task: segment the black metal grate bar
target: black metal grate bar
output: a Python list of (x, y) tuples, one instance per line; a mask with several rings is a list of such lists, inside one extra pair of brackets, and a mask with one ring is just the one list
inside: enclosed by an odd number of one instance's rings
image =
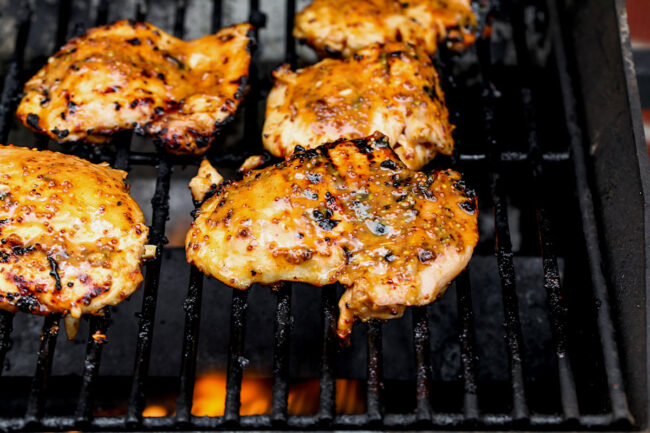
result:
[(18, 14), (17, 34), (12, 57), (7, 67), (7, 70), (3, 82), (2, 92), (0, 95), (0, 143), (6, 144), (7, 142), (11, 125), (11, 120), (17, 101), (17, 96), (20, 89), (20, 84), (19, 77), (23, 67), (24, 57), (24, 53), (28, 38), (31, 21), (31, 10), (28, 3), (24, 2), (20, 8)]
[(471, 293), (471, 288), (469, 276), (469, 268), (458, 276), (455, 281), (460, 327), (461, 361), (462, 374), (464, 389), (464, 414), (467, 420), (476, 420), (479, 416), (479, 412), (477, 392), (477, 384), (475, 368), (476, 356), (475, 352), (474, 323)]
[[(176, 412), (177, 423), (182, 426), (188, 425), (191, 421), (191, 411), (193, 403), (193, 395), (195, 382), (201, 312), (203, 283), (204, 278), (202, 273), (195, 266), (191, 266), (188, 292), (184, 302), (183, 308), (185, 312), (185, 323), (181, 365), (179, 394), (177, 399)], [(213, 33), (217, 31), (221, 23), (221, 0), (216, 0), (213, 5), (213, 10), (211, 26)]]
[(243, 369), (247, 362), (243, 352), (244, 340), (246, 321), (246, 315), (248, 307), (248, 291), (233, 289), (230, 326), (230, 339), (228, 353), (226, 392), (224, 419), (230, 423), (238, 423), (240, 419), (240, 407), (241, 403), (240, 398)]
[[(276, 291), (277, 300), (274, 324), (274, 337), (272, 397), (272, 418), (275, 425), (280, 426), (286, 425), (288, 417), (289, 372), (291, 325), (291, 296), (292, 288), (290, 282), (281, 282)], [(296, 60), (294, 39), (288, 37), (285, 46), (285, 60), (293, 65)], [(295, 2), (291, 0), (287, 2), (287, 32), (289, 32), (289, 22), (293, 23), (293, 16), (295, 12)]]
[(132, 131), (126, 131), (117, 135), (114, 141), (116, 149), (115, 156), (113, 160), (113, 167), (121, 170), (128, 171), (130, 167), (130, 161), (131, 157), (130, 153), (130, 149), (132, 138)]
[(374, 319), (367, 322), (367, 409), (368, 423), (372, 425), (380, 424), (383, 418), (382, 396), (383, 386), (383, 364), (382, 341), (382, 322)]
[[(247, 292), (233, 289), (233, 293), (231, 313), (229, 353), (227, 369), (226, 397), (224, 419), (230, 423), (238, 423), (240, 419), (240, 399), (243, 370), (247, 361), (243, 355), (243, 346), (246, 322), (247, 302)], [(254, 56), (251, 62), (249, 77), (249, 99), (245, 102), (244, 117), (244, 143), (248, 146), (255, 142), (258, 136), (257, 118), (258, 86), (256, 60)], [(259, 0), (249, 0), (249, 19), (254, 25), (254, 34), (256, 41), (258, 36), (258, 27), (255, 22), (261, 13), (259, 9)], [(246, 153), (245, 149), (239, 150)]]
[[(485, 80), (485, 71), (481, 70), (483, 88), (484, 112), (484, 135), (489, 151), (488, 155), (491, 165), (491, 192), (494, 209), (497, 262), (501, 282), (507, 343), (512, 387), (513, 418), (519, 422), (524, 421), (530, 416), (525, 394), (521, 353), (522, 336), (515, 280), (515, 272), (507, 211), (507, 202), (499, 170), (499, 164), (501, 159), (493, 129), (494, 113), (494, 89), (489, 86)], [(490, 51), (490, 41), (481, 37), (477, 42), (477, 50), (479, 58), (479, 65), (484, 67), (491, 64)]]
[(165, 225), (169, 212), (169, 197), (170, 179), (172, 170), (165, 156), (162, 152), (157, 171), (157, 177), (155, 191), (152, 201), (153, 214), (149, 237), (149, 243), (156, 246), (156, 253), (155, 258), (147, 263), (142, 306), (139, 321), (139, 327), (133, 378), (127, 413), (127, 424), (132, 425), (138, 425), (142, 419), (142, 411), (144, 407), (144, 382), (148, 374), (149, 363), (154, 327), (154, 323), (157, 295), (160, 279), (160, 273), (163, 249), (165, 242)]
[(567, 311), (562, 292), (558, 265), (551, 239), (550, 221), (546, 218), (544, 208), (537, 208), (537, 215), (540, 232), (540, 240), (542, 255), (544, 278), (544, 286), (547, 292), (550, 311), (550, 319), (553, 333), (556, 356), (558, 364), (561, 398), (564, 415), (568, 419), (576, 420), (579, 415), (579, 408), (576, 387), (567, 346)]
[(558, 72), (565, 119), (576, 181), (576, 187), (582, 221), (583, 234), (585, 239), (595, 299), (598, 304), (597, 318), (613, 416), (616, 422), (633, 422), (629, 409), (621, 370), (606, 281), (601, 267), (602, 259), (592, 196), (587, 179), (587, 172), (584, 154), (582, 133), (577, 121), (576, 102), (567, 64), (566, 54), (564, 48), (556, 2), (552, 0), (548, 0), (547, 5), (550, 18), (550, 33), (553, 53)]
[(430, 344), (430, 335), (427, 310), (426, 306), (422, 307), (414, 307), (412, 311), (413, 332), (416, 366), (416, 416), (420, 422), (427, 422), (431, 420), (433, 411), (432, 410), (430, 398), (431, 374), (430, 353), (431, 349)]
[(274, 326), (273, 376), (272, 393), (272, 418), (275, 423), (282, 425), (286, 423), (288, 414), (289, 369), (289, 365), (291, 326), (291, 283), (285, 282), (276, 290), (277, 302)]
[(136, 9), (135, 13), (136, 17), (136, 21), (145, 21), (148, 11), (149, 7), (148, 2), (148, 0), (136, 0)]
[(88, 341), (86, 347), (86, 355), (82, 377), (82, 384), (75, 413), (76, 423), (78, 427), (83, 428), (88, 426), (92, 418), (95, 385), (98, 374), (101, 359), (102, 349), (104, 343), (103, 339), (106, 334), (108, 326), (108, 318), (103, 316), (93, 316), (90, 320)]
[(286, 5), (286, 17), (285, 40), (285, 61), (290, 64), (291, 68), (295, 69), (297, 65), (296, 43), (292, 35), (295, 20), (296, 6), (295, 0), (287, 0)]
[(13, 324), (14, 314), (3, 310), (0, 313), (0, 375), (1, 377), (4, 370), (5, 363), (4, 363), (6, 354), (11, 347), (11, 342), (10, 338), (13, 328)]
[(182, 38), (184, 34), (184, 26), (187, 4), (187, 0), (175, 0), (175, 5), (176, 9), (174, 25), (173, 30), (174, 35), (179, 38)]
[(221, 0), (213, 0), (213, 11), (211, 21), (211, 30), (214, 34), (221, 28), (222, 22), (222, 9)]
[(67, 37), (68, 26), (70, 19), (71, 6), (72, 0), (60, 0), (59, 5), (57, 27), (54, 45), (55, 45), (52, 52), (55, 52), (66, 43)]
[(561, 399), (564, 414), (567, 419), (577, 419), (579, 415), (579, 409), (575, 382), (567, 347), (567, 311), (562, 291), (558, 265), (554, 247), (551, 237), (551, 226), (541, 202), (543, 195), (542, 164), (539, 157), (540, 151), (537, 142), (536, 127), (533, 116), (532, 93), (529, 88), (523, 87), (522, 91), (525, 107), (524, 111), (528, 127), (528, 140), (530, 147), (530, 159), (534, 184), (534, 193), (540, 240), (544, 278), (544, 287), (547, 291), (550, 310), (550, 320), (558, 365)]
[(35, 147), (40, 150), (47, 150), (49, 145), (49, 138), (47, 135), (38, 133), (36, 134), (35, 135)]
[(108, 0), (100, 0), (97, 9), (95, 24), (98, 26), (106, 24), (108, 20), (108, 13), (109, 9)]
[(59, 329), (59, 315), (50, 315), (45, 318), (41, 335), (41, 342), (37, 357), (36, 370), (31, 384), (26, 413), (25, 414), (25, 424), (30, 425), (39, 424), (43, 414), (47, 385), (51, 370), (52, 361)]
[(335, 398), (336, 394), (334, 368), (337, 344), (336, 329), (336, 290), (337, 284), (322, 287), (321, 302), (322, 342), (321, 365), (320, 383), (319, 406), (317, 417), (321, 425), (325, 425), (332, 422), (336, 414)]
[[(476, 423), (468, 423), (463, 414), (449, 413), (435, 413), (432, 420), (434, 428), (460, 430), (471, 428), (480, 429), (494, 429), (504, 425), (512, 424), (514, 420), (510, 415), (489, 414), (482, 416)], [(566, 422), (563, 416), (543, 415), (531, 415), (529, 426), (546, 430), (555, 428), (563, 430), (571, 429), (572, 425)], [(418, 427), (418, 422), (414, 414), (390, 414), (385, 417), (383, 424), (386, 429), (414, 429)], [(141, 427), (143, 431), (151, 431), (172, 430), (176, 428), (176, 417), (151, 417), (144, 419)], [(53, 431), (64, 431), (74, 429), (74, 418), (69, 416), (44, 418), (41, 424), (44, 430)], [(589, 415), (580, 417), (580, 424), (586, 428), (597, 430), (604, 430), (611, 428), (612, 420), (611, 415)], [(118, 431), (124, 429), (123, 420), (118, 417), (96, 417), (89, 429), (97, 431)], [(241, 428), (250, 430), (259, 429), (270, 429), (273, 427), (270, 415), (255, 415), (241, 418)], [(366, 415), (340, 415), (331, 426), (336, 429), (353, 429), (365, 424)], [(201, 431), (213, 430), (226, 427), (222, 417), (198, 417), (194, 419), (192, 427)], [(288, 428), (296, 429), (313, 429), (321, 425), (311, 416), (297, 416), (289, 418)], [(15, 429), (23, 426), (23, 419), (14, 417), (0, 419), (0, 429), (7, 430)]]
[(261, 11), (260, 6), (260, 0), (249, 0), (249, 21), (254, 27), (254, 32), (256, 40), (259, 36), (259, 29), (264, 27), (266, 19), (265, 14)]
[(183, 307), (185, 314), (185, 327), (181, 362), (180, 385), (180, 391), (178, 396), (176, 409), (178, 423), (185, 424), (190, 421), (193, 399), (193, 395), (195, 378), (201, 310), (201, 305), (203, 282), (203, 275), (196, 267), (192, 266), (190, 273), (190, 280), (187, 295)]
[(512, 386), (513, 410), (514, 419), (522, 420), (528, 418), (529, 414), (525, 395), (521, 354), (522, 336), (515, 280), (515, 272), (507, 212), (507, 202), (501, 178), (497, 172), (492, 172), (492, 197), (494, 205), (497, 246), (497, 261), (501, 281), (506, 331), (506, 340), (508, 348)]
[[(244, 119), (245, 127), (243, 135), (243, 141), (245, 148), (239, 150), (244, 153), (250, 153), (251, 148), (254, 148), (256, 143), (259, 143), (261, 134), (258, 122), (258, 106), (260, 93), (257, 61), (257, 57), (254, 52), (250, 65), (248, 81), (249, 85), (248, 96), (244, 103)], [(259, 4), (259, 0), (250, 0), (249, 5), (249, 21), (253, 26), (253, 33), (256, 43), (259, 39), (259, 29), (265, 25), (265, 15), (260, 11)]]

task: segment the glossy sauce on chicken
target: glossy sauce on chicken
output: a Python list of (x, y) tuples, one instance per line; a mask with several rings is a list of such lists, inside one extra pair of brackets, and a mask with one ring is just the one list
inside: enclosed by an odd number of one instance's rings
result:
[(264, 169), (250, 171), (242, 181), (224, 184), (202, 206), (186, 240), (187, 260), (204, 272), (233, 287), (244, 289), (255, 283), (271, 284), (280, 281), (299, 281), (321, 286), (339, 281), (347, 288), (340, 304), (339, 335), (344, 338), (349, 334), (355, 317), (362, 319), (400, 317), (405, 306), (432, 303), (468, 262), (478, 238), (476, 198), (464, 185), (459, 174), (451, 170), (426, 173), (411, 171), (402, 164), (381, 134), (364, 139), (334, 142), (315, 149), (297, 152), (289, 160)]
[(401, 43), (392, 43), (384, 46), (376, 45), (363, 50), (346, 60), (326, 59), (314, 65), (293, 72), (285, 65), (274, 72), (275, 84), (268, 97), (263, 135), (264, 146), (275, 156), (289, 156), (297, 144), (308, 149), (343, 137), (352, 139), (365, 137), (377, 131), (385, 134), (394, 150), (410, 169), (419, 169), (439, 153), (450, 155), (453, 149), (452, 126), (449, 122), (449, 115), (436, 71), (428, 55), (414, 46)]
[(39, 151), (10, 146), (0, 146), (0, 261), (0, 308), (11, 311), (21, 310), (37, 314), (59, 313), (77, 318), (86, 313), (97, 314), (105, 305), (114, 305), (128, 297), (142, 281), (141, 267), (148, 231), (142, 212), (135, 201), (130, 197), (125, 182), (126, 172), (112, 169), (106, 164), (92, 164), (79, 158), (48, 151)]
[(72, 39), (33, 77), (25, 85), (25, 94), (16, 113), (24, 124), (59, 141), (86, 141), (96, 143), (108, 142), (113, 134), (123, 129), (134, 129), (138, 133), (151, 135), (173, 153), (199, 154), (206, 151), (222, 127), (232, 119), (246, 92), (251, 56), (252, 28), (250, 24), (241, 24), (223, 29), (216, 34), (186, 42), (167, 34), (151, 24), (127, 21), (119, 21), (112, 24), (91, 29), (83, 36)]
[(342, 55), (346, 57), (361, 49), (376, 43), (385, 43), (399, 41), (408, 42), (420, 47), (432, 56), (437, 49), (438, 44), (445, 40), (452, 49), (459, 49), (474, 42), (473, 32), (476, 25), (476, 21), (469, 0), (314, 0), (296, 16), (293, 34), (297, 39), (304, 41), (317, 51), (320, 56)]

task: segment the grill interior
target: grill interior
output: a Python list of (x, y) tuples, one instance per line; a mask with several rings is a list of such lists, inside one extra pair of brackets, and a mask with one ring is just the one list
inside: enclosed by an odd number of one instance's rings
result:
[[(143, 289), (103, 317), (89, 317), (75, 343), (67, 343), (59, 331), (60, 316), (41, 318), (0, 312), (0, 428), (10, 430), (133, 430), (238, 428), (491, 429), (634, 429), (637, 425), (628, 405), (600, 248), (581, 135), (557, 7), (553, 0), (542, 6), (515, 0), (474, 4), (481, 23), (478, 42), (462, 55), (442, 49), (436, 59), (455, 126), (456, 152), (452, 157), (437, 157), (430, 168), (454, 168), (462, 172), (479, 197), (481, 239), (469, 268), (457, 278), (444, 298), (427, 307), (412, 308), (402, 319), (356, 325), (351, 348), (341, 348), (334, 334), (340, 286), (317, 288), (285, 283), (275, 291), (261, 286), (240, 292), (208, 279), (185, 263), (182, 247), (175, 240), (190, 222), (191, 200), (186, 187), (201, 158), (172, 156), (156, 150), (150, 140), (121, 133), (108, 147), (60, 146), (15, 124), (13, 113), (24, 81), (68, 38), (91, 26), (123, 18), (147, 20), (180, 37), (195, 36), (247, 18), (257, 26), (260, 42), (251, 73), (251, 89), (234, 125), (228, 129), (207, 155), (220, 171), (234, 176), (234, 169), (249, 155), (261, 152), (260, 132), (272, 68), (284, 61), (296, 66), (312, 63), (313, 57), (290, 37), (294, 13), (308, 2), (250, 0), (246, 7), (226, 1), (109, 2), (105, 0), (83, 3), (61, 0), (55, 6), (47, 2), (24, 3), (17, 12), (5, 3), (9, 40), (15, 41), (13, 51), (4, 61), (4, 78), (0, 102), (0, 142), (32, 145), (75, 154), (128, 171), (133, 194), (149, 214), (150, 243), (158, 246), (157, 258), (147, 263)], [(214, 366), (225, 368), (227, 378), (224, 416), (200, 417), (191, 413), (196, 374)], [(272, 396), (269, 414), (240, 415), (241, 382), (248, 370), (271, 377)], [(287, 395), (297, 379), (313, 376), (320, 380), (316, 414), (290, 415)], [(336, 378), (358, 378), (365, 384), (365, 414), (340, 414), (335, 405)], [(177, 398), (174, 415), (144, 418), (146, 401), (162, 391)], [(125, 402), (122, 412), (98, 411), (108, 397)], [(108, 336), (108, 345), (91, 338), (97, 330)]]

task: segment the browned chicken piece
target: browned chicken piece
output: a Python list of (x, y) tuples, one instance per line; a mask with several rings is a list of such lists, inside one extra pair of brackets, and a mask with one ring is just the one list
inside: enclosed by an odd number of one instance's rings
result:
[(192, 178), (189, 185), (193, 199), (197, 202), (203, 201), (206, 195), (216, 190), (216, 188), (222, 183), (223, 178), (219, 172), (211, 165), (207, 159), (201, 161), (197, 175)]
[(125, 182), (126, 172), (110, 168), (107, 164), (93, 164), (76, 157), (48, 151), (38, 151), (20, 147), (0, 146), (0, 269), (0, 308), (10, 311), (20, 310), (41, 315), (58, 313), (78, 319), (82, 314), (101, 314), (104, 306), (117, 304), (133, 293), (142, 280), (141, 268), (148, 232), (141, 209), (129, 195)]
[(430, 55), (434, 54), (439, 43), (446, 40), (451, 49), (460, 49), (474, 42), (474, 32), (476, 25), (476, 19), (471, 9), (470, 0), (315, 0), (296, 16), (293, 36), (307, 43), (322, 57), (333, 55), (342, 55), (346, 57), (363, 48), (376, 43), (384, 43), (396, 41), (405, 41), (421, 47)]
[(312, 66), (293, 72), (286, 65), (273, 72), (276, 82), (268, 97), (263, 135), (263, 142), (267, 150), (275, 156), (289, 156), (297, 145), (313, 149), (322, 143), (336, 140), (342, 137), (352, 139), (365, 137), (377, 131), (385, 134), (394, 150), (408, 167), (415, 170), (419, 169), (439, 153), (450, 155), (453, 149), (452, 129), (437, 74), (429, 57), (419, 49), (404, 43), (393, 43), (383, 46), (377, 45), (364, 49), (351, 58), (343, 60), (326, 59)]
[(295, 154), (288, 160), (266, 168), (249, 172), (242, 181), (222, 184), (214, 195), (203, 204), (186, 239), (187, 259), (203, 272), (235, 288), (245, 289), (254, 283), (271, 284), (281, 281), (297, 281), (322, 286), (339, 281), (347, 288), (339, 304), (338, 336), (344, 338), (349, 335), (355, 318), (366, 320), (373, 318), (387, 319), (401, 316), (406, 306), (425, 305), (434, 301), (469, 261), (478, 239), (476, 198), (465, 186), (458, 173), (450, 170), (427, 173), (411, 171), (402, 164), (380, 133), (364, 139), (336, 142)]
[(33, 77), (25, 84), (25, 95), (16, 112), (21, 121), (35, 131), (42, 132), (59, 141), (86, 141), (94, 143), (106, 143), (118, 130), (133, 129), (138, 133), (151, 135), (171, 153), (200, 154), (207, 150), (222, 127), (232, 119), (245, 93), (251, 57), (252, 33), (250, 24), (241, 24), (223, 29), (216, 34), (187, 42), (178, 39), (147, 23), (120, 21), (113, 24), (91, 29), (85, 35), (71, 40)]

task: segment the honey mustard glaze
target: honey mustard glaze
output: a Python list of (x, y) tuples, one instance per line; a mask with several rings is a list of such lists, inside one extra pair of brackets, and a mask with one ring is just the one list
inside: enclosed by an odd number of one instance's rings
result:
[(187, 260), (203, 271), (236, 288), (244, 289), (255, 283), (271, 284), (281, 281), (300, 281), (320, 286), (338, 281), (347, 288), (340, 302), (339, 336), (344, 337), (349, 334), (355, 317), (362, 319), (399, 317), (405, 306), (427, 304), (433, 301), (466, 265), (478, 240), (476, 197), (465, 186), (460, 175), (450, 170), (423, 173), (409, 170), (391, 149), (386, 138), (379, 133), (365, 139), (342, 140), (309, 150), (299, 150), (288, 160), (266, 168), (249, 172), (242, 181), (222, 184), (214, 195), (203, 204), (186, 240)]
[(104, 164), (92, 164), (79, 158), (48, 151), (39, 151), (10, 146), (0, 146), (0, 279), (0, 308), (11, 311), (22, 310), (36, 314), (59, 313), (77, 318), (85, 313), (100, 314), (103, 306), (116, 304), (130, 295), (143, 279), (140, 269), (148, 232), (142, 211), (128, 193), (124, 171), (115, 170)]

